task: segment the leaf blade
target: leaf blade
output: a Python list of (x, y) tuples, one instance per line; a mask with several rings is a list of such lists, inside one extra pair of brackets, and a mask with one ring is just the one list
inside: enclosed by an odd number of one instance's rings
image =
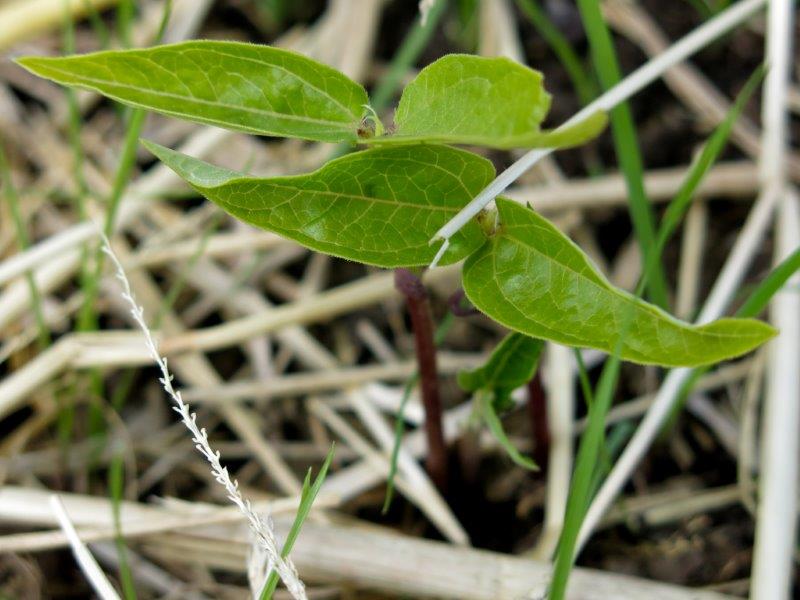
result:
[(594, 267), (577, 247), (551, 224), (536, 213), (511, 201), (499, 198), (497, 204), (502, 225), (500, 230), (481, 249), (470, 256), (464, 266), (463, 279), (465, 292), (476, 307), (504, 325), (520, 332), (571, 346), (596, 348), (609, 353), (615, 353), (620, 331), (631, 321), (621, 347), (620, 358), (634, 362), (670, 366), (696, 366), (713, 363), (746, 353), (773, 336), (776, 331), (765, 323), (748, 319), (723, 319), (698, 327), (678, 321), (660, 309), (612, 286)]
[(517, 332), (512, 332), (505, 337), (495, 348), (485, 363), (476, 369), (460, 371), (457, 377), (459, 386), (466, 391), (475, 392), (481, 389), (486, 389), (494, 391), (511, 391), (527, 383), (535, 374), (544, 345), (543, 341)]
[(477, 399), (479, 403), (482, 416), (492, 434), (514, 463), (528, 470), (535, 471), (540, 471), (539, 466), (530, 458), (522, 454), (511, 441), (506, 434), (494, 405), (492, 394), (488, 392), (482, 392), (477, 395)]
[(605, 117), (601, 112), (579, 124), (553, 131), (542, 131), (540, 125), (550, 108), (551, 97), (544, 89), (542, 74), (504, 57), (494, 58), (454, 54), (439, 59), (428, 66), (404, 89), (395, 116), (394, 134), (361, 140), (368, 144), (448, 143), (476, 145), (505, 149), (524, 147), (562, 147), (580, 144), (597, 135), (605, 125)]
[(443, 133), (410, 135), (401, 133), (364, 139), (360, 142), (373, 146), (404, 145), (427, 143), (468, 145), (481, 146), (507, 150), (518, 148), (567, 148), (581, 145), (595, 138), (604, 129), (608, 122), (606, 114), (602, 112), (596, 112), (580, 122), (550, 130), (538, 130), (501, 137), (489, 134), (461, 133)]
[(338, 71), (289, 50), (236, 42), (199, 40), (132, 50), (107, 51), (64, 57), (24, 57), (16, 60), (19, 64), (35, 74), (63, 84), (93, 90), (122, 103), (201, 123), (261, 135), (290, 137), (329, 142), (356, 141), (359, 122), (368, 99), (364, 88)]
[[(355, 261), (387, 268), (419, 266), (429, 263), (436, 251), (428, 242), (433, 233), (494, 178), (492, 163), (476, 155), (450, 147), (430, 145), (407, 147), (381, 148), (350, 154), (330, 162), (317, 171), (305, 175), (270, 178), (256, 178), (220, 168), (149, 142), (143, 142), (147, 148), (203, 195), (234, 216), (252, 225), (278, 233), (314, 250)], [(471, 222), (455, 237), (443, 263), (457, 262), (478, 248), (485, 238), (477, 222)]]

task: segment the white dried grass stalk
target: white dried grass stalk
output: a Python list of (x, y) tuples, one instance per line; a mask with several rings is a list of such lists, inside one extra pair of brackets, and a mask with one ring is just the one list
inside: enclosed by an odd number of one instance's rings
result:
[(421, 26), (425, 26), (430, 12), (435, 4), (436, 0), (420, 0), (418, 7), (420, 15), (420, 22)]
[(131, 315), (142, 330), (149, 353), (161, 372), (160, 382), (174, 403), (173, 410), (179, 414), (182, 421), (191, 434), (196, 448), (209, 463), (213, 475), (218, 483), (224, 487), (230, 500), (238, 507), (247, 520), (250, 528), (269, 561), (268, 570), (275, 568), (289, 592), (297, 599), (306, 600), (305, 588), (291, 560), (282, 558), (276, 544), (274, 533), (270, 519), (265, 519), (253, 510), (250, 501), (244, 497), (238, 487), (238, 482), (230, 477), (227, 468), (222, 466), (219, 451), (213, 450), (209, 443), (205, 428), (198, 427), (195, 413), (191, 412), (189, 405), (184, 402), (179, 391), (175, 390), (172, 384), (173, 377), (168, 368), (166, 358), (160, 355), (154, 338), (145, 320), (143, 308), (136, 303), (130, 284), (119, 260), (113, 251), (107, 238), (103, 236), (103, 250), (110, 258), (117, 270), (117, 277), (123, 288), (122, 297), (131, 305)]
[(50, 504), (55, 515), (71, 546), (76, 560), (85, 576), (102, 600), (121, 600), (119, 596), (86, 546), (80, 539), (76, 529), (72, 523), (60, 498), (55, 494), (50, 497)]

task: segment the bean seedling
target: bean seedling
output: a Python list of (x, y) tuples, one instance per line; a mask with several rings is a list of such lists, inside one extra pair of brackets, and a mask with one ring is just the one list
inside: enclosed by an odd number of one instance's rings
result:
[(442, 256), (428, 241), (495, 178), (494, 168), (486, 158), (453, 146), (462, 145), (501, 149), (564, 148), (583, 144), (602, 132), (607, 120), (604, 113), (596, 113), (574, 124), (549, 131), (541, 128), (552, 103), (540, 73), (505, 58), (447, 55), (423, 69), (404, 89), (390, 126), (385, 128), (372, 108), (365, 88), (338, 71), (296, 53), (272, 47), (221, 41), (193, 41), (138, 50), (107, 51), (59, 58), (25, 57), (17, 61), (31, 72), (62, 84), (92, 90), (131, 106), (200, 123), (258, 135), (362, 146), (366, 148), (334, 159), (316, 171), (301, 175), (261, 178), (226, 169), (145, 140), (144, 145), (199, 193), (245, 223), (277, 233), (315, 251), (377, 267), (407, 269), (463, 261), (462, 282), (467, 297), (479, 311), (515, 332), (501, 344), (483, 368), (461, 375), (460, 384), (474, 395), (484, 420), (515, 462), (531, 469), (531, 460), (516, 451), (503, 432), (497, 413), (506, 407), (511, 390), (524, 384), (534, 374), (543, 339), (578, 348), (594, 348), (631, 362), (670, 367), (703, 367), (750, 352), (776, 333), (767, 323), (748, 318), (724, 318), (702, 325), (686, 324), (638, 296), (613, 286), (569, 238), (531, 208), (501, 197), (452, 235)]
[[(339, 72), (299, 54), (282, 49), (233, 42), (193, 41), (138, 50), (107, 51), (59, 58), (25, 57), (17, 62), (34, 73), (66, 85), (94, 90), (123, 103), (202, 123), (255, 134), (366, 145), (368, 149), (337, 158), (312, 173), (297, 176), (258, 178), (219, 167), (146, 141), (145, 146), (201, 194), (244, 222), (280, 234), (316, 251), (383, 268), (417, 267), (429, 264), (436, 251), (428, 242), (437, 229), (493, 180), (495, 170), (487, 159), (448, 144), (478, 145), (493, 148), (567, 147), (582, 144), (601, 132), (607, 118), (600, 112), (573, 126), (552, 131), (540, 129), (551, 103), (539, 72), (505, 59), (449, 54), (428, 66), (405, 88), (396, 111), (394, 127), (381, 135), (361, 126), (367, 114), (375, 120), (365, 88)], [(701, 366), (745, 354), (775, 334), (768, 324), (750, 319), (721, 319), (701, 327), (681, 322), (655, 306), (612, 286), (575, 244), (533, 209), (499, 197), (496, 212), (485, 211), (454, 235), (440, 265), (464, 260), (463, 283), (468, 299), (485, 314), (515, 331), (572, 346), (614, 351), (621, 325), (630, 312), (632, 321), (619, 353), (621, 360), (666, 366)]]

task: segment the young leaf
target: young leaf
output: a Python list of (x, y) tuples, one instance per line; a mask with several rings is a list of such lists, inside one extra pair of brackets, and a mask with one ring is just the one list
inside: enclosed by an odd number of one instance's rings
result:
[[(428, 243), (430, 236), (492, 180), (495, 172), (490, 162), (476, 155), (450, 147), (434, 145), (381, 148), (354, 153), (329, 162), (319, 170), (306, 175), (269, 178), (256, 178), (220, 168), (149, 142), (144, 142), (146, 147), (203, 195), (234, 216), (255, 226), (275, 232), (317, 251), (368, 264), (385, 267), (408, 267), (428, 264), (437, 250)], [(451, 239), (451, 246), (442, 263), (455, 263), (480, 247), (485, 238), (477, 222), (471, 222)]]
[(474, 392), (474, 398), (480, 413), (492, 434), (514, 462), (526, 469), (538, 470), (538, 466), (529, 458), (521, 454), (508, 438), (503, 428), (498, 412), (510, 408), (510, 394), (517, 388), (527, 383), (535, 374), (544, 344), (542, 340), (512, 331), (498, 344), (485, 364), (471, 371), (463, 371), (458, 374), (458, 385), (468, 392)]
[(27, 57), (18, 59), (18, 63), (35, 74), (65, 85), (93, 90), (122, 103), (197, 122), (260, 135), (291, 137), (327, 142), (351, 142), (357, 140), (357, 131), (368, 97), (363, 87), (332, 68), (290, 51), (273, 47), (226, 41), (190, 41), (144, 49), (101, 52), (57, 58)]
[(494, 394), (487, 391), (483, 391), (476, 394), (476, 398), (479, 403), (479, 407), (483, 417), (490, 431), (501, 446), (507, 453), (514, 463), (528, 470), (538, 471), (539, 467), (533, 460), (521, 454), (508, 437), (503, 428), (502, 423), (496, 411)]
[(606, 119), (604, 114), (598, 113), (578, 124), (554, 131), (541, 131), (540, 126), (550, 108), (550, 95), (544, 90), (541, 73), (505, 58), (490, 58), (467, 55), (448, 55), (427, 66), (404, 90), (395, 115), (395, 133), (391, 135), (362, 140), (366, 143), (384, 144), (431, 142), (478, 145), (504, 149), (523, 147), (562, 147), (578, 145), (596, 136), (605, 127)]
[(544, 344), (542, 340), (530, 337), (521, 333), (513, 332), (508, 335), (498, 344), (485, 364), (471, 371), (461, 371), (457, 377), (459, 386), (467, 392), (477, 392), (481, 390), (491, 391), (494, 395), (495, 404), (499, 411), (504, 408), (504, 402), (513, 391), (519, 387), (526, 384), (535, 374)]
[(463, 273), (464, 288), (468, 297), (478, 309), (510, 328), (537, 337), (572, 346), (597, 348), (609, 353), (615, 353), (623, 326), (625, 335), (619, 347), (619, 357), (636, 363), (670, 366), (696, 366), (713, 363), (746, 353), (776, 334), (775, 330), (766, 323), (749, 319), (721, 319), (707, 325), (695, 326), (679, 321), (658, 308), (612, 286), (593, 266), (579, 248), (550, 223), (530, 209), (501, 198), (497, 202), (501, 224), (494, 236), (466, 261)]

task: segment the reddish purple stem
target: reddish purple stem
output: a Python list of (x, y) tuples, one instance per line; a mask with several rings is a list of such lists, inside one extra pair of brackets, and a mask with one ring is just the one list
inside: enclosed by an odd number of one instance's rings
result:
[(427, 291), (419, 278), (407, 269), (396, 269), (395, 274), (395, 287), (405, 297), (414, 335), (422, 399), (425, 411), (425, 427), (428, 449), (426, 468), (433, 481), (440, 489), (444, 489), (447, 479), (447, 452), (442, 423), (442, 407), (439, 392), (439, 386), (433, 321)]
[(534, 451), (533, 456), (536, 463), (540, 466), (543, 471), (546, 469), (550, 443), (550, 436), (547, 417), (546, 399), (538, 372), (527, 384), (528, 394), (528, 402), (529, 414), (531, 421), (531, 429), (534, 442)]

